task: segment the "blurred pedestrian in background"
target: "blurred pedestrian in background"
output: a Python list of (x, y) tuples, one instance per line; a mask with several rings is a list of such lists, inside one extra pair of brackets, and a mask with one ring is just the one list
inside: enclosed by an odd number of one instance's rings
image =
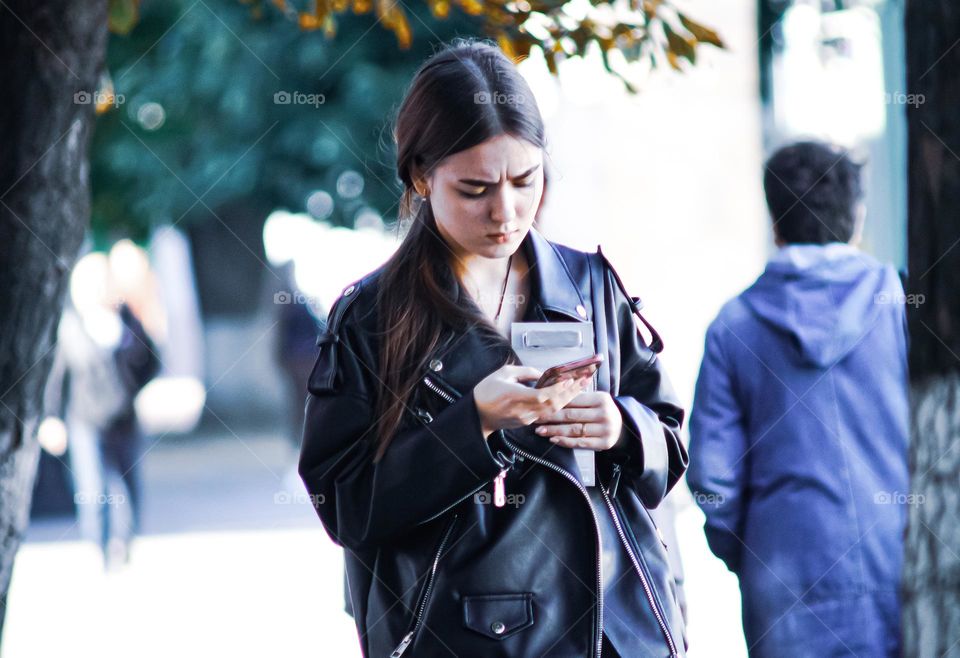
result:
[(285, 390), (284, 398), (288, 405), (284, 409), (289, 425), (286, 435), (292, 450), (289, 468), (283, 477), (284, 486), (290, 491), (304, 491), (297, 469), (304, 418), (304, 399), (302, 394), (319, 351), (317, 343), (318, 336), (325, 327), (325, 321), (317, 318), (326, 317), (326, 311), (314, 309), (315, 301), (296, 287), (293, 262), (288, 262), (281, 270), (288, 289), (275, 293), (274, 299), (277, 321), (277, 328), (274, 346), (274, 357), (283, 375)]
[[(134, 405), (137, 393), (159, 372), (160, 364), (157, 347), (133, 309), (147, 312), (148, 274), (146, 255), (134, 245), (123, 240), (110, 253), (92, 252), (80, 259), (71, 274), (70, 295), (58, 329), (57, 350), (45, 394), (45, 411), (48, 415), (37, 433), (42, 446), (53, 454), (68, 453), (81, 536), (99, 543), (106, 568), (129, 559), (130, 542), (140, 526), (141, 490), (139, 462), (143, 449), (143, 440)], [(138, 262), (147, 268), (130, 267)]]
[(706, 517), (705, 531), (711, 549), (740, 579), (745, 637), (752, 657), (896, 656), (899, 650), (899, 581), (907, 490), (907, 344), (903, 290), (896, 271), (858, 250), (865, 213), (861, 189), (861, 167), (844, 151), (823, 143), (801, 142), (778, 150), (765, 165), (764, 187), (778, 249), (757, 282), (724, 306), (708, 330), (691, 419), (689, 484)]

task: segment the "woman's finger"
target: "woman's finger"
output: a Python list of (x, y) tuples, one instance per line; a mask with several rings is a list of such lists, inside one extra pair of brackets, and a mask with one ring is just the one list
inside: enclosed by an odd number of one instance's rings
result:
[(588, 449), (596, 451), (602, 451), (608, 449), (601, 439), (591, 438), (578, 439), (562, 437), (553, 437), (549, 440), (555, 445), (573, 449)]
[(528, 413), (524, 414), (520, 416), (520, 422), (525, 426), (530, 425), (536, 422), (538, 418), (536, 414), (528, 412)]
[(538, 379), (542, 375), (542, 371), (532, 366), (506, 365), (500, 369), (506, 378), (517, 381), (525, 381)]
[(545, 425), (541, 425), (537, 427), (537, 433), (546, 436), (560, 436), (576, 438), (581, 438), (600, 437), (605, 435), (606, 431), (606, 425), (601, 422), (572, 422), (570, 423), (553, 423)]
[[(558, 387), (556, 394), (552, 394), (544, 403), (543, 413), (550, 414), (565, 407), (574, 399), (583, 392), (585, 380), (569, 379), (554, 385)], [(545, 391), (554, 387), (548, 387)]]
[(607, 417), (601, 406), (585, 407), (574, 407), (568, 404), (566, 407), (556, 412), (541, 417), (540, 422), (545, 423), (593, 422), (602, 421)]
[(529, 388), (511, 393), (512, 402), (515, 406), (519, 418), (524, 414), (531, 414), (537, 417), (553, 412), (555, 402), (560, 409), (567, 400), (561, 395), (572, 386), (572, 382), (561, 382), (552, 386), (541, 389)]
[(609, 393), (602, 391), (583, 391), (571, 400), (567, 407), (581, 408), (598, 407), (602, 406), (605, 398)]
[(589, 380), (583, 379), (569, 380), (573, 382), (570, 387), (562, 392), (555, 400), (555, 407), (556, 411), (548, 410), (548, 414), (553, 413), (569, 406), (571, 402), (584, 393), (584, 389)]
[(531, 389), (535, 399), (541, 404), (550, 404), (552, 401), (560, 399), (571, 392), (576, 390), (576, 384), (575, 380), (565, 379), (543, 388), (537, 389)]

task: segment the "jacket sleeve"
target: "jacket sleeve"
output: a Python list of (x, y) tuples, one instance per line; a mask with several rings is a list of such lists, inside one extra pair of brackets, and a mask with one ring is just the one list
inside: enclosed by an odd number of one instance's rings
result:
[(356, 550), (380, 545), (441, 514), (498, 474), (500, 467), (482, 434), (479, 417), (472, 391), (455, 401), (428, 423), (417, 420), (395, 435), (379, 463), (372, 463), (376, 447), (374, 417), (377, 374), (373, 359), (364, 350), (363, 330), (351, 323), (349, 313), (339, 322), (338, 304), (333, 305), (326, 331), (320, 335), (321, 350), (309, 379), (300, 458), (298, 470), (323, 525), (334, 543)]
[(607, 452), (611, 458), (623, 465), (622, 477), (628, 478), (643, 504), (650, 509), (657, 507), (683, 474), (688, 462), (686, 450), (680, 438), (680, 430), (684, 416), (684, 412), (656, 353), (643, 338), (634, 318), (634, 302), (627, 297), (612, 271), (608, 269), (607, 292), (613, 295), (619, 332), (620, 375), (619, 390), (614, 400), (623, 415), (624, 429), (620, 444)]
[(688, 483), (695, 500), (706, 516), (705, 532), (711, 551), (724, 562), (731, 571), (738, 574), (743, 545), (739, 538), (742, 534), (745, 489), (747, 442), (742, 408), (738, 401), (731, 366), (724, 353), (719, 330), (715, 323), (707, 332), (704, 355), (696, 386), (694, 403), (690, 423), (690, 444), (691, 464), (688, 474)]

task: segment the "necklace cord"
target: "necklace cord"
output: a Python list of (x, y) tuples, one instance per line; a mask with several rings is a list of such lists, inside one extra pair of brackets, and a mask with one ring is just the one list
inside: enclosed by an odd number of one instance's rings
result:
[(508, 259), (507, 271), (504, 280), (501, 292), (500, 300), (497, 311), (494, 317), (495, 323), (499, 318), (503, 304), (506, 290), (511, 270), (512, 260), (513, 254), (511, 254)]

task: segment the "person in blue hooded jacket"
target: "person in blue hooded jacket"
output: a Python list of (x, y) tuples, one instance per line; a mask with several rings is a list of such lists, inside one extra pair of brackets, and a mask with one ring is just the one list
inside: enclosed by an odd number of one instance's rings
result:
[(864, 218), (860, 166), (845, 151), (819, 142), (801, 142), (780, 149), (766, 162), (764, 187), (778, 249), (755, 284), (724, 305), (709, 328), (691, 416), (688, 483), (706, 517), (705, 531), (710, 548), (740, 580), (745, 638), (752, 657), (896, 656), (899, 652), (899, 581), (908, 487), (907, 459), (908, 425), (905, 300), (898, 272), (857, 249)]

